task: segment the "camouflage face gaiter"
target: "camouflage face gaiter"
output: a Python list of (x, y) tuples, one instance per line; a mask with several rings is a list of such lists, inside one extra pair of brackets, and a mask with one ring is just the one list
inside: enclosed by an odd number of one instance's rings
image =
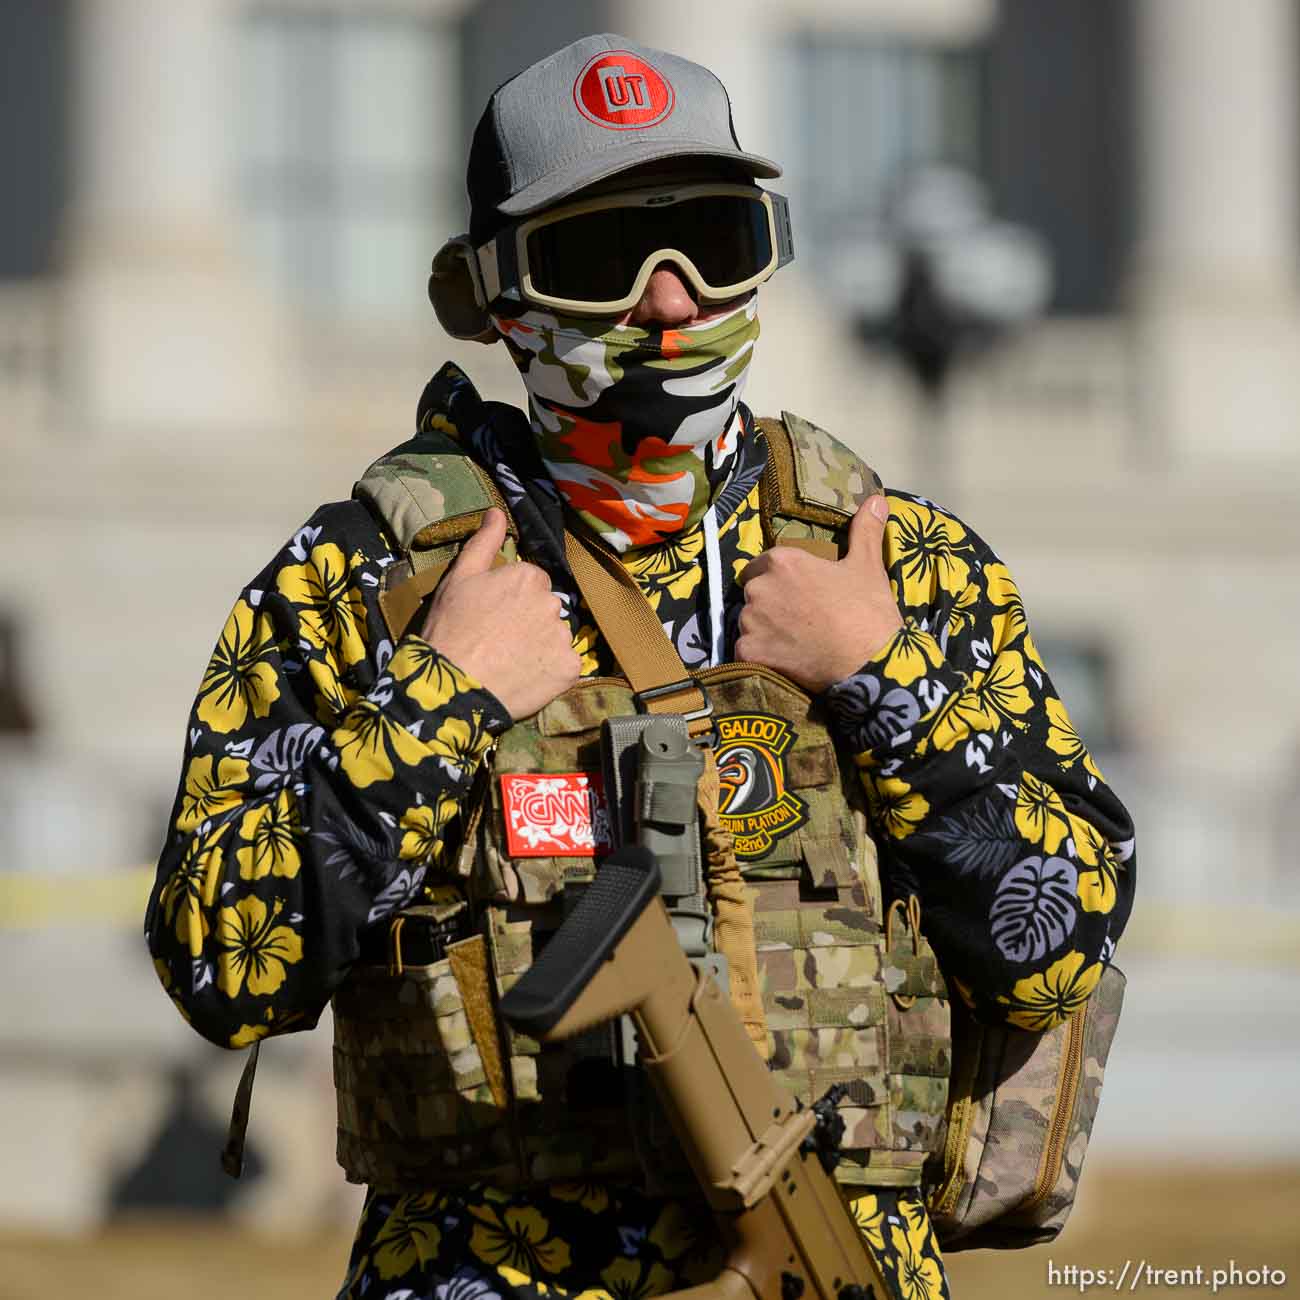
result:
[(529, 394), (532, 425), (547, 469), (565, 502), (617, 552), (653, 545), (692, 527), (703, 516), (715, 487), (726, 479), (738, 446), (740, 423), (737, 409), (759, 328), (756, 295), (718, 319), (681, 329), (648, 329), (532, 310), (516, 318), (492, 318), (507, 344)]

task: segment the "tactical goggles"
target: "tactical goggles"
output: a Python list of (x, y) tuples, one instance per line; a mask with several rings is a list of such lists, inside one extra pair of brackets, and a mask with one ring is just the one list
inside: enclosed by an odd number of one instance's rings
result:
[(486, 308), (499, 299), (580, 315), (616, 316), (632, 308), (641, 297), (655, 268), (667, 260), (677, 266), (705, 303), (728, 301), (753, 289), (794, 257), (787, 200), (781, 195), (747, 185), (702, 183), (609, 194), (554, 208), (509, 227), (475, 249), (466, 238), (451, 242), (469, 267), (479, 307)]

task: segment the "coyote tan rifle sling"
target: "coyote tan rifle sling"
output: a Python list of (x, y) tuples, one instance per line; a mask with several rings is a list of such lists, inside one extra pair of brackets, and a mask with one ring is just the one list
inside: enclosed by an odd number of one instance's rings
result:
[[(565, 532), (566, 555), (585, 601), (615, 653), (634, 692), (634, 699), (649, 712), (679, 716), (685, 721), (688, 738), (698, 739), (713, 734), (712, 704), (689, 673), (644, 594), (614, 555), (594, 540)], [(707, 893), (714, 915), (713, 947), (726, 960), (729, 996), (749, 1036), (765, 1059), (767, 1033), (757, 970), (754, 907), (744, 888), (734, 858), (718, 852), (717, 818), (718, 797), (716, 764), (710, 747), (704, 763), (706, 780), (698, 783), (693, 810), (702, 792), (706, 835), (712, 831)], [(676, 712), (674, 705), (688, 707), (689, 711)]]

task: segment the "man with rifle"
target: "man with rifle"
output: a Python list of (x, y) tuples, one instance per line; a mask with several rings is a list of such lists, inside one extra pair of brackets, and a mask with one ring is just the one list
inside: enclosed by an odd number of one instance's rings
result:
[[(469, 164), (470, 230), (436, 257), (429, 292), (449, 333), (507, 346), (525, 384), (528, 411), (481, 399), (463, 372), (444, 365), (420, 398), (417, 435), (373, 463), (346, 502), (323, 505), (240, 594), (201, 683), (146, 929), (162, 984), (200, 1034), (232, 1049), (312, 1025), (333, 999), (340, 1163), (370, 1188), (342, 1295), (457, 1300), (548, 1296), (655, 1297), (709, 1282), (766, 1287), (723, 1261), (755, 1223), (792, 1225), (799, 1195), (818, 1197), (821, 1244), (851, 1259), (821, 1165), (831, 1167), (869, 1265), (862, 1276), (821, 1275), (827, 1253), (792, 1254), (773, 1294), (887, 1294), (926, 1300), (949, 1293), (924, 1196), (941, 1138), (950, 1069), (949, 992), (977, 1019), (1046, 1031), (1084, 1007), (1110, 958), (1133, 901), (1132, 827), (1055, 698), (1009, 571), (977, 535), (924, 497), (891, 491), (846, 447), (799, 416), (757, 421), (740, 398), (758, 334), (757, 287), (794, 255), (786, 201), (755, 183), (781, 171), (736, 143), (725, 89), (699, 65), (616, 37), (589, 36), (498, 87), (475, 131)], [(698, 994), (684, 1029), (751, 1044), (733, 1102), (748, 1124), (740, 1169), (718, 1172), (694, 1094), (639, 987), (608, 996), (606, 969), (631, 969), (612, 939), (674, 934), (655, 1007), (669, 1007), (682, 964)], [(587, 995), (574, 945), (603, 957)], [(605, 911), (620, 879), (636, 904)], [(775, 1095), (768, 1129), (754, 1116)]]

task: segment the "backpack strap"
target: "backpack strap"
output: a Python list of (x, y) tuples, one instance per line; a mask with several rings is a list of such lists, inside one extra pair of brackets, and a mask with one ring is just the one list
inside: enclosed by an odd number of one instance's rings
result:
[(507, 536), (496, 565), (516, 559), (518, 529), (506, 502), (488, 474), (445, 431), (422, 431), (375, 461), (355, 484), (352, 495), (371, 511), (403, 558), (385, 571), (378, 604), (394, 639), (404, 633), (423, 601), (434, 591), (463, 541), (480, 527), (486, 510), (496, 505), (507, 517)]
[(844, 527), (867, 497), (884, 490), (879, 476), (854, 452), (826, 431), (790, 412), (782, 411), (780, 421), (766, 418), (756, 421), (766, 437), (768, 448), (767, 466), (760, 484), (760, 512), (765, 548), (778, 544), (797, 546), (825, 559), (839, 559)]

